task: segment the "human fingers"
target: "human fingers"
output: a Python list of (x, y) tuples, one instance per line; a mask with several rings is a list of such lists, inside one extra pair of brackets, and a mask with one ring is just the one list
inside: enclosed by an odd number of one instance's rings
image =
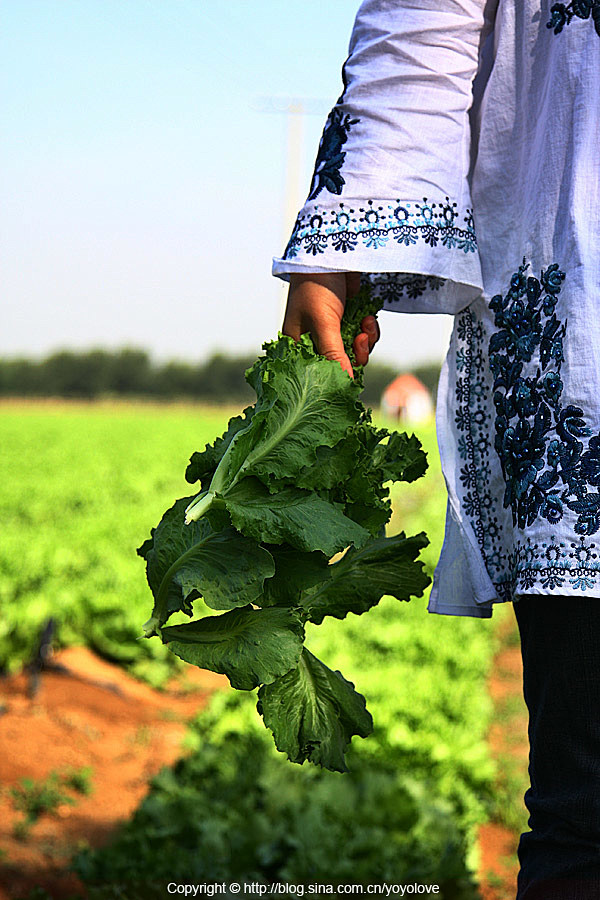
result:
[(368, 337), (369, 352), (372, 352), (374, 346), (380, 338), (380, 329), (376, 317), (371, 315), (364, 318), (361, 323), (362, 332), (366, 333)]
[(343, 345), (340, 328), (346, 297), (346, 277), (342, 272), (328, 274), (299, 274), (290, 276), (290, 286), (286, 311), (282, 328), (283, 332), (298, 340), (301, 334), (310, 332), (319, 353), (332, 360), (337, 361), (348, 374), (353, 377), (352, 367)]
[(353, 341), (353, 349), (357, 364), (364, 367), (368, 362), (369, 358), (369, 340), (368, 335), (364, 332), (360, 332)]
[(340, 333), (339, 326), (337, 328), (329, 323), (318, 320), (315, 323), (311, 333), (319, 353), (328, 359), (334, 361), (339, 362), (343, 370), (347, 372), (352, 379), (354, 375), (350, 360), (346, 353)]
[(368, 363), (370, 353), (380, 336), (379, 327), (375, 316), (367, 316), (362, 320), (361, 325), (362, 330), (357, 336), (354, 341), (353, 346), (357, 364), (364, 366)]
[(301, 334), (310, 331), (313, 321), (325, 317), (329, 318), (333, 317), (334, 321), (341, 322), (346, 300), (346, 279), (344, 273), (315, 274), (291, 273), (286, 308), (282, 328), (282, 332), (298, 340)]

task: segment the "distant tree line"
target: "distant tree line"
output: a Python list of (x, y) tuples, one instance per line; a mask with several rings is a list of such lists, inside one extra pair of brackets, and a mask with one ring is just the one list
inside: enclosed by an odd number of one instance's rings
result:
[[(206, 361), (196, 364), (183, 361), (156, 363), (145, 350), (126, 348), (115, 351), (99, 349), (84, 352), (66, 351), (56, 352), (42, 360), (19, 358), (0, 359), (0, 395), (24, 397), (59, 397), (90, 400), (108, 396), (141, 396), (159, 399), (191, 399), (209, 403), (244, 402), (252, 401), (254, 393), (244, 380), (244, 372), (254, 361), (254, 355), (232, 356), (216, 352)], [(365, 372), (365, 389), (361, 398), (366, 405), (377, 406), (384, 389), (399, 371), (386, 364), (370, 362)], [(415, 367), (412, 372), (435, 394), (439, 372), (438, 364)]]

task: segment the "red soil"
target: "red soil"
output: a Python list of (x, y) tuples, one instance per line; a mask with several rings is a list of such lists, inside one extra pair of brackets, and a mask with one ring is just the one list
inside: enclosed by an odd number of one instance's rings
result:
[[(43, 674), (37, 696), (28, 698), (28, 678), (23, 674), (0, 681), (0, 782), (5, 788), (0, 794), (0, 900), (18, 900), (39, 884), (58, 899), (82, 888), (75, 877), (63, 870), (74, 851), (83, 844), (100, 846), (120, 822), (129, 818), (147, 791), (148, 781), (163, 766), (173, 763), (182, 753), (181, 742), (185, 732), (185, 722), (203, 706), (210, 692), (228, 682), (224, 677), (190, 667), (186, 675), (186, 690), (156, 691), (132, 678), (120, 668), (100, 660), (84, 648), (71, 648), (58, 653), (54, 660), (67, 668), (67, 673), (52, 671)], [(53, 814), (42, 814), (24, 841), (13, 836), (13, 827), (24, 815), (14, 810), (9, 789), (25, 777), (44, 781), (51, 772), (91, 766), (93, 793), (88, 797), (74, 794), (76, 805), (61, 805)]]
[[(518, 869), (516, 852), (519, 836), (501, 824), (490, 822), (480, 828), (479, 835), (480, 862), (479, 869), (480, 889), (482, 900), (515, 900)], [(510, 717), (510, 721), (495, 719), (488, 736), (491, 753), (501, 768), (503, 759), (514, 758), (526, 773), (528, 758), (527, 715), (523, 701), (521, 712), (517, 709)], [(488, 687), (496, 709), (511, 698), (522, 698), (522, 662), (519, 646), (510, 646), (501, 650), (495, 659)]]

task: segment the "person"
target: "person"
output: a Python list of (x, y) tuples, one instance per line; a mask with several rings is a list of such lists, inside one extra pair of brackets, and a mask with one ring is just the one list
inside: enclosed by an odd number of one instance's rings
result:
[[(530, 830), (519, 838), (518, 900), (588, 900), (600, 898), (600, 218), (600, 0), (579, 0), (551, 4), (550, 0), (365, 0), (358, 11), (342, 73), (343, 91), (326, 121), (307, 200), (299, 213), (285, 252), (273, 261), (273, 273), (291, 282), (282, 330), (295, 338), (309, 330), (320, 351), (353, 374), (338, 333), (345, 302), (364, 280), (391, 311), (453, 314), (455, 323), (440, 379), (437, 412), (438, 441), (448, 493), (445, 537), (427, 609), (436, 614), (490, 617), (496, 602), (513, 602), (521, 638), (524, 694), (529, 710), (531, 785), (526, 794)], [(378, 336), (378, 324), (369, 316), (355, 343), (357, 362), (366, 363)]]

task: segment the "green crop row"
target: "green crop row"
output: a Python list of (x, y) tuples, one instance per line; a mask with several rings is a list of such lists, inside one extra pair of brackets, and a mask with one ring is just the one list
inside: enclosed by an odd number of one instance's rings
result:
[(220, 432), (228, 417), (226, 410), (198, 410), (191, 407), (157, 407), (126, 405), (87, 407), (52, 404), (47, 407), (31, 405), (1, 410), (3, 442), (0, 501), (3, 536), (0, 546), (0, 671), (16, 671), (33, 658), (43, 625), (51, 617), (57, 621), (57, 645), (83, 644), (159, 686), (180, 662), (158, 642), (137, 640), (153, 605), (137, 550), (174, 496), (192, 492), (183, 477), (190, 453)]

